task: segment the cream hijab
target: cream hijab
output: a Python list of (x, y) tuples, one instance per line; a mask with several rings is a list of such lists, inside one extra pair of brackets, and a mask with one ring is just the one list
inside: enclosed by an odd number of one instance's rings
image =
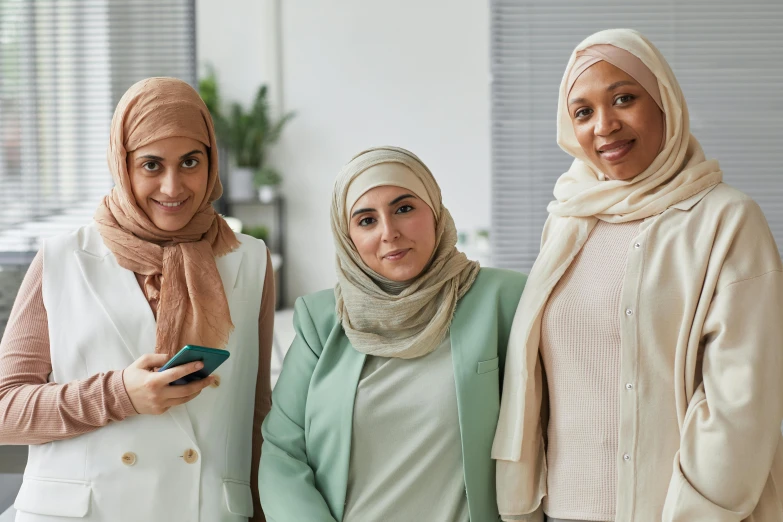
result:
[[(94, 217), (105, 244), (114, 254), (120, 266), (143, 276), (147, 297), (158, 302), (155, 352), (173, 355), (185, 344), (195, 344), (218, 348), (225, 348), (233, 327), (223, 286), (214, 257), (225, 255), (240, 244), (227, 224), (214, 210), (211, 204), (223, 194), (218, 174), (217, 149), (211, 116), (197, 92), (185, 82), (172, 78), (151, 78), (139, 82), (129, 88), (118, 104), (111, 123), (110, 140), (107, 157), (115, 186), (98, 208)], [(184, 228), (174, 232), (168, 232), (157, 228), (137, 204), (131, 188), (127, 164), (128, 153), (149, 144), (170, 137), (189, 137), (207, 146), (210, 161), (206, 194), (197, 212)]]
[[(435, 350), (447, 334), (458, 301), (470, 288), (478, 274), (479, 266), (456, 249), (457, 234), (453, 219), (443, 204), (439, 186), (429, 170), (418, 157), (405, 149), (393, 147), (377, 147), (360, 152), (338, 174), (334, 187), (331, 211), (331, 223), (337, 255), (336, 264), (338, 282), (335, 288), (336, 312), (353, 347), (360, 352), (370, 355), (408, 359), (423, 356)], [(364, 263), (349, 236), (349, 214), (356, 200), (370, 189), (382, 185), (400, 186), (409, 190), (432, 208), (436, 223), (436, 243), (430, 262), (419, 276), (411, 281), (400, 283), (389, 280), (372, 270)]]
[[(552, 290), (584, 244), (597, 220), (618, 223), (647, 218), (661, 213), (671, 206), (721, 182), (722, 174), (716, 161), (707, 160), (698, 142), (690, 133), (688, 111), (680, 86), (664, 57), (644, 36), (632, 30), (621, 29), (598, 32), (580, 43), (572, 54), (561, 84), (558, 108), (557, 133), (559, 146), (575, 159), (570, 169), (558, 179), (554, 191), (556, 199), (547, 207), (550, 214), (545, 227), (545, 240), (530, 274), (512, 326), (507, 354), (500, 416), (491, 456), (498, 460), (498, 502), (501, 513), (513, 513), (519, 509), (515, 501), (521, 491), (536, 491), (543, 496), (542, 471), (536, 466), (544, 465), (539, 416), (542, 393), (540, 376), (536, 374), (542, 312)], [(662, 150), (646, 170), (629, 181), (609, 180), (587, 159), (576, 138), (567, 108), (568, 81), (580, 51), (600, 44), (608, 44), (627, 51), (640, 60), (656, 76), (665, 115), (666, 136)], [(523, 453), (523, 436), (536, 439), (525, 444)]]

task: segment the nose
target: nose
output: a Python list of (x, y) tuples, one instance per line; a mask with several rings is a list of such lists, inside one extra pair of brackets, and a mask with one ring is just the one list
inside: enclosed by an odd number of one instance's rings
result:
[(161, 180), (160, 192), (165, 195), (172, 198), (181, 195), (183, 191), (182, 174), (176, 169), (167, 169), (163, 176), (159, 179)]
[(597, 112), (595, 120), (594, 133), (596, 136), (605, 137), (621, 129), (621, 123), (612, 110), (601, 110)]
[(382, 218), (382, 240), (385, 242), (392, 242), (396, 240), (400, 237), (400, 233), (395, 221), (393, 218)]

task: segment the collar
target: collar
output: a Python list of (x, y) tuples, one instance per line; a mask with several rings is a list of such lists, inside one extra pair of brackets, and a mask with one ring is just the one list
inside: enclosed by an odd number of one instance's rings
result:
[(682, 201), (671, 206), (670, 208), (672, 208), (684, 211), (688, 211), (692, 208), (698, 203), (711, 191), (719, 185), (717, 184), (703, 190), (692, 196)]

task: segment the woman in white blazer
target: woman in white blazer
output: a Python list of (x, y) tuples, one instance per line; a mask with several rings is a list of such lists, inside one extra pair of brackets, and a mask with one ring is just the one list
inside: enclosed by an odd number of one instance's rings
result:
[[(0, 347), (0, 444), (30, 444), (29, 460), (15, 505), (18, 522), (97, 521), (127, 522), (226, 521), (263, 520), (255, 485), (261, 444), (260, 425), (270, 406), (269, 372), (274, 295), (268, 251), (262, 241), (234, 233), (210, 205), (223, 194), (218, 175), (216, 142), (210, 114), (196, 92), (188, 84), (172, 78), (152, 78), (133, 85), (120, 101), (112, 120), (108, 160), (116, 186), (97, 209), (94, 222), (70, 233), (45, 240), (22, 285)], [(193, 363), (161, 372), (155, 372), (186, 343), (226, 349), (231, 356), (211, 377), (185, 385), (169, 386), (171, 382), (201, 367)]]

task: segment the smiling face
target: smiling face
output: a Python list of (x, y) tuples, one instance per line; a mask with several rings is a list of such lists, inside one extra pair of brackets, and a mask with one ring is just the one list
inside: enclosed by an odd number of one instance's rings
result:
[(403, 282), (412, 280), (423, 271), (434, 252), (436, 241), (434, 212), (426, 203), (412, 194), (410, 190), (394, 186), (381, 186), (369, 190), (358, 199), (351, 210), (349, 229), (349, 235), (364, 263), (377, 273), (392, 281)]
[(664, 115), (650, 94), (628, 74), (608, 62), (600, 61), (590, 67), (576, 80), (568, 97), (568, 109), (577, 140), (590, 161), (610, 179), (619, 180), (629, 180), (645, 171), (660, 152), (664, 134)]
[(209, 161), (207, 148), (200, 142), (191, 138), (173, 137), (157, 141), (129, 153), (127, 157), (127, 166), (130, 178), (131, 188), (138, 206), (159, 229), (171, 232), (184, 228), (190, 221), (198, 210), (205, 198), (208, 183)]

